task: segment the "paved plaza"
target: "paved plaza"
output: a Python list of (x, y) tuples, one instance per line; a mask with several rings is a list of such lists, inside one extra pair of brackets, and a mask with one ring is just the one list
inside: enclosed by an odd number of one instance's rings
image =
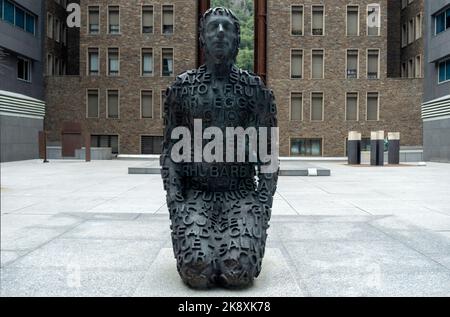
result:
[(157, 175), (128, 175), (128, 167), (142, 166), (142, 161), (97, 161), (89, 163), (77, 161), (52, 161), (48, 165), (37, 160), (1, 164), (1, 296), (10, 296), (450, 296), (450, 164), (429, 163), (426, 167), (411, 166), (391, 167), (351, 167), (341, 163), (326, 162), (317, 164), (332, 171), (331, 177), (281, 177), (275, 199), (263, 271), (252, 288), (240, 291), (212, 290), (207, 292), (190, 290), (182, 284), (177, 274), (171, 246), (168, 214), (161, 178)]

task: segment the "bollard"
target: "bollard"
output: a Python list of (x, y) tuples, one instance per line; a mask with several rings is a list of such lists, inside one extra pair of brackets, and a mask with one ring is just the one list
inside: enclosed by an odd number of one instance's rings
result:
[(388, 139), (389, 143), (388, 148), (388, 163), (393, 165), (397, 165), (400, 164), (400, 133), (396, 132), (397, 133), (388, 133)]
[(384, 131), (379, 131), (375, 132), (371, 132), (371, 165), (374, 166), (383, 166), (384, 164)]
[(91, 162), (91, 137), (90, 133), (86, 133), (85, 136), (85, 161), (87, 162)]
[(359, 133), (355, 131), (350, 131), (348, 137), (348, 141), (347, 145), (348, 153), (348, 164), (351, 165), (360, 165), (361, 163), (361, 133)]

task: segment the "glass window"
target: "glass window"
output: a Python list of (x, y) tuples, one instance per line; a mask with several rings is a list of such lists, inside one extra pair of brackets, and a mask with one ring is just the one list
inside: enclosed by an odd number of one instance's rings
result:
[(108, 8), (108, 17), (109, 21), (108, 32), (111, 34), (119, 34), (120, 32), (120, 16), (119, 7), (117, 6), (111, 6), (109, 7)]
[(346, 108), (346, 120), (351, 121), (357, 121), (358, 119), (358, 94), (356, 93), (347, 93)]
[(312, 93), (311, 108), (311, 120), (314, 121), (322, 121), (323, 119), (323, 93)]
[(3, 0), (0, 0), (0, 19), (3, 19)]
[(291, 156), (322, 156), (322, 140), (320, 139), (300, 139), (294, 138), (296, 139), (291, 139)]
[(444, 82), (450, 80), (450, 60), (449, 60), (439, 63), (439, 83)]
[(312, 9), (312, 35), (324, 35), (324, 7), (322, 6), (313, 6)]
[(99, 73), (99, 58), (98, 49), (89, 49), (89, 74), (92, 75), (98, 75)]
[(89, 33), (92, 34), (98, 34), (100, 30), (99, 29), (99, 7), (89, 7)]
[(379, 77), (379, 70), (378, 72), (379, 66), (379, 51), (377, 50), (368, 50), (368, 54), (367, 77), (369, 79), (378, 79)]
[(380, 5), (378, 4), (372, 4), (368, 5), (367, 25), (368, 31), (368, 36), (376, 36), (380, 35), (380, 27), (381, 23), (380, 18)]
[(291, 120), (294, 121), (301, 121), (302, 119), (302, 104), (303, 102), (301, 93), (292, 93), (291, 96)]
[(162, 76), (173, 76), (174, 71), (173, 68), (173, 49), (171, 49), (163, 48), (162, 51)]
[(35, 33), (35, 17), (32, 15), (27, 13), (26, 16), (26, 31), (34, 35)]
[(88, 90), (88, 98), (87, 117), (90, 118), (98, 118), (99, 114), (99, 99), (98, 90)]
[(23, 29), (25, 29), (25, 12), (21, 9), (17, 7), (15, 9), (15, 25), (20, 28)]
[(446, 27), (446, 12), (443, 12), (443, 13), (436, 15), (435, 19), (436, 27), (436, 34), (438, 34), (444, 31), (445, 31)]
[(359, 77), (358, 76), (358, 50), (348, 50), (347, 53), (347, 78), (352, 79)]
[(12, 24), (14, 24), (14, 6), (11, 2), (6, 0), (5, 2), (4, 0), (4, 20)]
[(141, 154), (160, 154), (162, 153), (162, 149), (163, 137), (159, 136), (141, 136)]
[(163, 34), (172, 34), (174, 29), (174, 21), (173, 6), (171, 5), (163, 5), (162, 10), (163, 10), (162, 14), (163, 18), (163, 24), (162, 28)]
[(112, 48), (108, 49), (108, 75), (111, 76), (117, 76), (119, 73), (119, 50), (116, 48)]
[(108, 118), (119, 118), (119, 94), (118, 90), (108, 90), (108, 97), (107, 101), (108, 105)]
[(301, 50), (292, 50), (291, 53), (291, 78), (302, 78), (303, 68), (303, 51)]
[(355, 36), (359, 35), (359, 7), (357, 6), (348, 6), (347, 9), (347, 35), (350, 36)]
[(324, 54), (323, 50), (313, 50), (312, 53), (312, 78), (315, 79), (322, 79), (324, 76)]
[(30, 70), (30, 61), (26, 59), (20, 58), (18, 58), (17, 71), (17, 78), (26, 81), (31, 81)]
[(142, 33), (153, 33), (154, 16), (153, 15), (153, 6), (143, 6), (142, 9)]
[(141, 96), (141, 114), (142, 118), (152, 118), (153, 116), (153, 96), (152, 91), (142, 91)]
[(118, 140), (118, 136), (116, 135), (91, 135), (91, 146), (99, 148), (104, 147), (108, 147), (112, 149), (112, 154), (117, 154), (119, 153)]
[(378, 93), (368, 93), (367, 96), (367, 120), (370, 121), (377, 121), (379, 116), (378, 111)]
[(149, 76), (153, 75), (153, 58), (152, 49), (149, 49), (145, 48), (147, 49), (142, 49), (142, 76)]
[(292, 23), (291, 27), (292, 35), (303, 35), (303, 7), (301, 6), (292, 6), (291, 19), (291, 23)]
[(449, 29), (450, 27), (450, 9), (447, 9), (446, 12), (446, 28)]

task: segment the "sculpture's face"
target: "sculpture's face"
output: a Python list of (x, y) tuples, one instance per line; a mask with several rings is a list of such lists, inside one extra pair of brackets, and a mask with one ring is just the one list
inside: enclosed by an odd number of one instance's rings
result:
[(210, 57), (214, 58), (214, 63), (222, 63), (228, 60), (233, 60), (235, 52), (238, 34), (235, 26), (230, 18), (226, 16), (210, 16), (208, 19), (204, 29), (203, 39), (206, 52), (208, 52)]

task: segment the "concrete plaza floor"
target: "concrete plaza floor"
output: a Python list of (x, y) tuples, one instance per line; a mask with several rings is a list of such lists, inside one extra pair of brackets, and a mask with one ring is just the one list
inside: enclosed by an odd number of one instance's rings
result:
[(128, 175), (128, 167), (143, 163), (117, 160), (87, 163), (72, 161), (53, 161), (46, 165), (38, 161), (1, 163), (1, 296), (450, 296), (450, 164), (429, 163), (427, 167), (408, 166), (396, 167), (350, 167), (340, 163), (322, 163), (318, 165), (332, 169), (332, 177), (281, 177), (275, 199), (266, 255), (262, 273), (252, 288), (241, 291), (212, 290), (207, 292), (190, 290), (182, 284), (177, 274), (171, 248), (168, 213), (165, 204), (165, 196), (159, 175)]

